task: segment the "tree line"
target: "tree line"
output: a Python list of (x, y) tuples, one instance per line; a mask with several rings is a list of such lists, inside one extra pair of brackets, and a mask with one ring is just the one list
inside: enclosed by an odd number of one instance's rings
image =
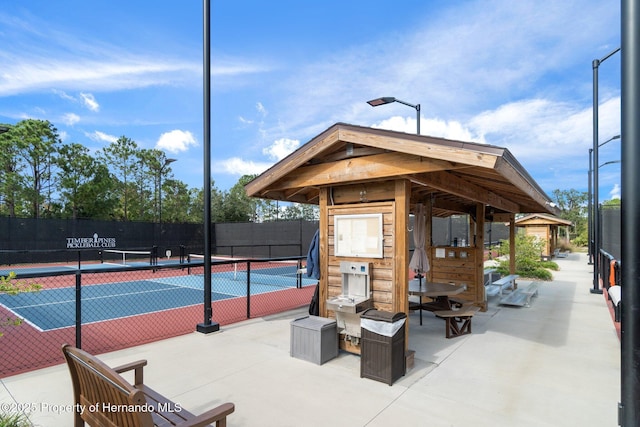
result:
[[(55, 126), (47, 120), (25, 119), (13, 125), (3, 124), (6, 132), (0, 134), (0, 216), (17, 217), (162, 222), (203, 222), (204, 193), (202, 188), (190, 188), (172, 175), (171, 162), (162, 150), (141, 148), (133, 139), (123, 136), (96, 152), (92, 152), (82, 144), (62, 141)], [(274, 201), (246, 197), (244, 186), (256, 175), (244, 175), (229, 191), (220, 191), (212, 181), (211, 196), (211, 216), (213, 222), (257, 222), (284, 219), (298, 219), (317, 220), (318, 215), (316, 206), (292, 204), (281, 206)]]
[[(0, 125), (8, 130), (0, 135), (0, 216), (18, 217), (160, 222), (190, 222), (199, 223), (203, 221), (204, 195), (202, 188), (191, 188), (173, 176), (170, 161), (162, 150), (140, 148), (134, 140), (122, 136), (94, 154), (80, 143), (62, 141), (55, 126), (47, 120), (25, 119), (13, 125)], [(247, 197), (243, 187), (256, 176), (245, 175), (228, 191), (220, 191), (212, 181), (211, 196), (211, 216), (213, 222), (259, 222), (283, 219), (318, 220), (318, 206), (299, 204), (281, 204), (275, 201)], [(553, 190), (553, 198), (561, 213), (561, 217), (572, 221), (571, 239), (586, 244), (587, 238), (587, 193), (571, 190)]]

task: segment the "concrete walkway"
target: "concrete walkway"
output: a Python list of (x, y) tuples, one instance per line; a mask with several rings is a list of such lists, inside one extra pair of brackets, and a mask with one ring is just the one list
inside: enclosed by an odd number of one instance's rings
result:
[[(488, 311), (473, 317), (473, 334), (451, 339), (444, 338), (444, 322), (427, 312), (420, 327), (417, 312), (409, 316), (409, 348), (415, 351), (415, 366), (391, 386), (360, 377), (360, 357), (342, 351), (338, 357), (320, 366), (290, 356), (290, 321), (306, 314), (304, 309), (274, 317), (255, 319), (223, 328), (221, 332), (209, 335), (196, 333), (103, 355), (101, 359), (112, 366), (143, 358), (149, 361), (145, 374), (145, 382), (196, 414), (228, 400), (236, 404), (236, 411), (228, 420), (228, 426), (350, 426), (520, 426), (617, 426), (617, 404), (620, 399), (620, 346), (604, 296), (590, 294), (592, 271), (584, 254), (571, 254), (568, 258), (556, 260), (562, 270), (554, 273), (554, 281), (543, 283), (530, 308), (498, 306), (496, 298), (490, 298)], [(66, 366), (61, 365), (3, 379), (0, 386), (0, 403), (29, 407), (33, 424), (46, 427), (67, 427), (72, 425), (72, 415), (66, 406), (72, 403), (71, 386)]]

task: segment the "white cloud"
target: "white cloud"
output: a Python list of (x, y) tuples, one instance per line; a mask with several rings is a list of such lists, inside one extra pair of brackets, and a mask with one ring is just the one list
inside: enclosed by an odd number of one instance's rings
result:
[(92, 140), (97, 141), (112, 143), (117, 141), (118, 137), (111, 135), (105, 133), (100, 131), (95, 131), (91, 133), (85, 133), (86, 136)]
[(159, 139), (155, 147), (156, 149), (163, 150), (173, 153), (178, 153), (186, 151), (192, 146), (196, 146), (198, 145), (192, 133), (188, 131), (184, 131), (176, 129), (162, 134)]
[(215, 171), (219, 173), (223, 173), (240, 176), (245, 175), (260, 174), (273, 165), (273, 163), (257, 162), (245, 160), (238, 157), (234, 157), (218, 162), (216, 162), (214, 166)]
[(72, 126), (80, 121), (80, 117), (77, 115), (73, 113), (67, 113), (63, 115), (61, 119), (63, 123), (69, 126)]
[(267, 115), (268, 113), (266, 109), (262, 103), (260, 102), (259, 101), (256, 105), (256, 110), (257, 108), (258, 113), (260, 113), (263, 117)]
[(72, 101), (76, 102), (75, 98), (67, 94), (66, 92), (59, 90), (54, 89), (53, 92), (55, 94), (59, 96), (63, 99)]
[(483, 112), (472, 118), (469, 123), (469, 127), (491, 144), (506, 147), (518, 156), (542, 156), (540, 158), (557, 157), (582, 147), (586, 150), (589, 144), (591, 131), (591, 111), (581, 106), (562, 102), (556, 102), (546, 99), (529, 99), (500, 105), (497, 109)]
[(282, 138), (277, 140), (271, 145), (263, 149), (263, 154), (267, 155), (271, 160), (278, 161), (282, 159), (297, 149), (300, 145), (300, 141), (286, 138)]
[(619, 184), (614, 184), (614, 186), (610, 192), (609, 191), (610, 199), (621, 199), (621, 188)]
[[(429, 119), (421, 118), (421, 134), (455, 140), (475, 142), (484, 142), (484, 138), (478, 135), (471, 129), (456, 121), (448, 121), (437, 119)], [(417, 133), (416, 119), (411, 117), (394, 116), (374, 124), (371, 127), (392, 130), (408, 133)]]
[(80, 93), (80, 96), (84, 105), (90, 110), (94, 112), (95, 112), (99, 111), (100, 107), (100, 106), (93, 95), (94, 94), (86, 93)]

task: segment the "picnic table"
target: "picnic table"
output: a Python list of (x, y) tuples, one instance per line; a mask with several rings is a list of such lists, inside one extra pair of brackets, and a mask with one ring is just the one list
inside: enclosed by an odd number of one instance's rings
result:
[[(466, 286), (435, 282), (431, 282), (421, 279), (412, 279), (409, 283), (409, 295), (419, 296), (419, 304), (415, 307), (420, 310), (420, 323), (422, 326), (422, 310), (433, 311), (431, 312), (452, 310), (452, 303), (450, 297), (460, 294), (466, 290)], [(422, 303), (422, 297), (431, 297), (433, 301)]]

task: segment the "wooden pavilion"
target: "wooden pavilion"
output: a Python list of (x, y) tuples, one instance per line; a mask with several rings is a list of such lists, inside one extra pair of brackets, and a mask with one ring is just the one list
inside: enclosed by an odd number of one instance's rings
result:
[(559, 227), (569, 227), (574, 224), (570, 221), (551, 215), (539, 213), (535, 213), (516, 219), (515, 222), (516, 227), (524, 227), (526, 234), (534, 236), (544, 243), (543, 251), (541, 255), (544, 258), (551, 259), (558, 245)]
[[(427, 220), (425, 240), (430, 269), (426, 274), (426, 280), (466, 285), (467, 290), (458, 297), (484, 308), (486, 303), (483, 279), (484, 225), (486, 220), (514, 223), (515, 214), (539, 212), (556, 213), (549, 198), (507, 149), (485, 144), (459, 141), (337, 123), (315, 137), (246, 185), (245, 189), (249, 196), (275, 200), (319, 205), (320, 257), (320, 316), (332, 317), (325, 303), (326, 298), (341, 294), (340, 260), (368, 261), (371, 266), (371, 287), (375, 309), (392, 312), (408, 312), (409, 253), (411, 244), (409, 240), (410, 218), (418, 204), (423, 204)], [(467, 246), (431, 247), (431, 218), (467, 214), (470, 224)], [(358, 240), (344, 244), (336, 239), (336, 219), (381, 217), (382, 228), (380, 240), (376, 234), (374, 221), (358, 223), (366, 228), (370, 224), (374, 230), (356, 232)], [(515, 232), (511, 226), (511, 241)]]

